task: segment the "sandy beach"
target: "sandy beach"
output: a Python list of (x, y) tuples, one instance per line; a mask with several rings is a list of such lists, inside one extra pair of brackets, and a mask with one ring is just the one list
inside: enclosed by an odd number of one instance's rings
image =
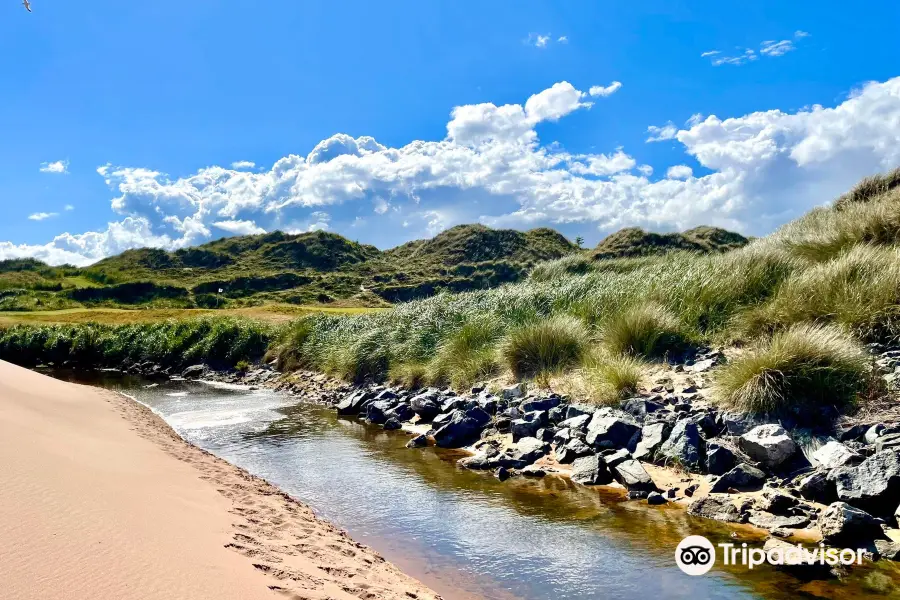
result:
[(439, 598), (436, 594), (333, 526), (317, 518), (312, 511), (265, 482), (183, 441), (149, 409), (113, 392), (62, 382), (0, 361), (0, 596), (6, 599), (246, 599), (285, 597), (295, 599), (350, 599)]

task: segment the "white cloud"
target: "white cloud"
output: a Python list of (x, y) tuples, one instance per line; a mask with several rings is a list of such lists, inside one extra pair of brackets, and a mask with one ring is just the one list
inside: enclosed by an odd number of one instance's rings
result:
[(58, 174), (64, 174), (68, 173), (69, 160), (60, 160), (58, 161), (41, 163), (40, 172)]
[(377, 214), (384, 214), (390, 209), (390, 205), (384, 198), (380, 197), (376, 197), (373, 202), (374, 206), (374, 212)]
[(64, 210), (67, 211), (73, 211), (75, 208), (75, 206), (71, 204), (67, 204), (64, 206)]
[(565, 44), (569, 41), (567, 36), (563, 35), (563, 36), (558, 37), (557, 42), (563, 44)]
[(758, 56), (753, 49), (745, 48), (739, 54), (728, 56), (723, 56), (720, 52), (716, 51), (715, 53), (704, 53), (713, 59), (711, 61), (714, 66), (728, 65), (737, 66), (742, 65), (748, 62), (757, 60)]
[(224, 220), (211, 223), (213, 226), (236, 235), (248, 235), (265, 233), (266, 230), (258, 226), (252, 220)]
[(772, 57), (778, 57), (796, 49), (791, 40), (782, 40), (780, 41), (766, 41), (762, 42), (760, 52), (761, 54)]
[[(391, 209), (380, 214), (374, 210), (356, 230), (361, 240), (381, 232), (394, 244), (462, 222), (480, 221), (495, 226), (525, 227), (566, 224), (585, 235), (600, 235), (630, 224), (656, 230), (683, 229), (702, 224), (722, 226), (758, 236), (849, 189), (859, 178), (900, 164), (900, 77), (883, 82), (869, 83), (832, 108), (817, 106), (795, 112), (769, 110), (728, 118), (694, 116), (683, 129), (671, 123), (648, 130), (652, 137), (675, 141), (685, 155), (664, 178), (653, 180), (650, 165), (641, 165), (623, 148), (583, 154), (540, 142), (535, 126), (589, 107), (585, 93), (563, 81), (519, 104), (462, 106), (453, 109), (444, 140), (417, 140), (400, 147), (385, 147), (373, 139), (337, 134), (320, 143), (305, 156), (288, 155), (263, 172), (240, 171), (213, 166), (183, 177), (172, 177), (148, 168), (105, 165), (97, 170), (114, 191), (110, 206), (121, 218), (101, 231), (61, 235), (41, 246), (0, 242), (0, 257), (33, 256), (52, 262), (85, 264), (138, 245), (174, 249), (208, 240), (216, 229), (305, 231), (332, 227), (328, 207), (361, 202), (377, 208), (377, 197), (391, 202)], [(688, 157), (702, 168), (705, 175), (697, 176), (677, 167)]]
[(551, 40), (550, 34), (545, 34), (545, 35), (534, 33), (530, 33), (526, 41), (527, 44), (532, 45), (538, 48), (545, 48)]
[(692, 177), (693, 173), (692, 168), (686, 165), (676, 165), (668, 168), (666, 176), (669, 179), (676, 179), (683, 180)]
[(711, 50), (713, 51), (708, 51), (701, 53), (701, 57), (705, 58), (715, 56), (721, 54), (721, 51), (717, 50)]
[(617, 91), (622, 87), (622, 83), (618, 81), (613, 81), (610, 85), (605, 87), (601, 86), (593, 86), (589, 88), (589, 95), (593, 97), (606, 97), (611, 95)]
[(254, 169), (256, 166), (255, 162), (243, 160), (241, 161), (231, 162), (231, 167), (236, 170)]
[(50, 213), (46, 212), (39, 212), (28, 215), (28, 220), (41, 221), (50, 218), (58, 216), (59, 213), (53, 212)]
[(800, 38), (810, 37), (812, 35), (811, 34), (805, 31), (802, 30), (798, 30), (794, 32), (794, 37), (799, 39)]
[(649, 142), (657, 142), (675, 139), (678, 129), (671, 121), (662, 126), (649, 126), (647, 129), (648, 137), (645, 141)]

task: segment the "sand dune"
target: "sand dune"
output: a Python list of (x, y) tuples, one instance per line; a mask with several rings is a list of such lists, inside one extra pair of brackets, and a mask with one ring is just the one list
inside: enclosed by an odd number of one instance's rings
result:
[(265, 482), (182, 441), (151, 411), (112, 392), (65, 383), (0, 361), (0, 599), (180, 599), (333, 598), (437, 598), (435, 594), (388, 563)]

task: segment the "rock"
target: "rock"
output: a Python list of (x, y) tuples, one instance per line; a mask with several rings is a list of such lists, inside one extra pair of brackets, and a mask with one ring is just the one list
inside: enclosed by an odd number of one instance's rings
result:
[(515, 444), (513, 458), (518, 461), (527, 464), (533, 463), (544, 456), (549, 453), (549, 445), (533, 437), (527, 437), (521, 439)]
[(858, 465), (841, 467), (830, 472), (828, 478), (834, 482), (838, 499), (876, 516), (888, 518), (894, 514), (900, 494), (900, 457), (894, 450), (885, 450), (871, 456)]
[(525, 467), (519, 471), (520, 474), (527, 477), (540, 478), (546, 476), (546, 471), (542, 468), (532, 464)]
[(501, 466), (496, 469), (495, 473), (495, 477), (502, 482), (508, 479), (511, 475), (509, 471), (506, 467)]
[(374, 398), (375, 401), (388, 400), (394, 400), (399, 398), (398, 394), (393, 391), (388, 389), (384, 389), (377, 394)]
[(803, 498), (824, 504), (828, 504), (834, 501), (837, 497), (834, 482), (828, 480), (828, 472), (824, 470), (817, 470), (800, 478), (797, 484), (797, 490)]
[(597, 448), (627, 448), (634, 449), (640, 434), (640, 428), (633, 422), (625, 418), (613, 415), (606, 415), (602, 409), (594, 413), (589, 423), (586, 438), (587, 443)]
[(559, 424), (566, 419), (566, 413), (568, 406), (565, 404), (561, 404), (549, 410), (549, 421), (554, 424)]
[(556, 454), (557, 461), (563, 464), (567, 464), (572, 463), (575, 459), (583, 457), (592, 453), (593, 449), (587, 445), (585, 441), (579, 438), (573, 438), (564, 445), (562, 449), (557, 449)]
[(690, 370), (695, 373), (700, 373), (705, 372), (709, 370), (718, 363), (715, 359), (708, 359), (704, 360), (701, 360), (694, 363)]
[(539, 429), (543, 427), (547, 424), (547, 413), (543, 411), (532, 411), (524, 415), (522, 419), (518, 419), (511, 422), (510, 429), (514, 442), (523, 437), (534, 437)]
[(677, 463), (685, 468), (696, 469), (700, 461), (701, 443), (699, 428), (696, 424), (687, 419), (682, 419), (675, 424), (667, 441), (662, 444), (658, 450), (659, 455)]
[(881, 539), (885, 537), (884, 532), (879, 521), (868, 513), (843, 502), (835, 502), (828, 506), (818, 519), (818, 525), (825, 543), (839, 547), (858, 547), (870, 544), (876, 539)]
[(761, 418), (749, 414), (724, 412), (719, 415), (720, 420), (729, 435), (738, 436), (743, 434), (764, 423)]
[(365, 405), (371, 398), (371, 394), (364, 390), (360, 390), (347, 396), (340, 402), (336, 406), (338, 415), (347, 416), (354, 416), (359, 414)]
[(650, 492), (659, 490), (639, 461), (632, 458), (628, 458), (617, 462), (611, 468), (612, 477), (630, 491), (632, 490)]
[(407, 442), (406, 447), (409, 448), (419, 448), (427, 446), (427, 438), (423, 433), (414, 437)]
[(465, 446), (475, 441), (480, 437), (480, 433), (483, 425), (474, 419), (467, 416), (466, 412), (458, 409), (452, 413), (450, 421), (435, 431), (434, 437), (437, 447), (454, 448)]
[(472, 470), (486, 470), (494, 468), (497, 466), (497, 461), (491, 456), (485, 453), (482, 453), (471, 456), (463, 457), (457, 461), (457, 464), (462, 467)]
[(193, 365), (188, 367), (182, 371), (181, 375), (184, 379), (197, 378), (201, 377), (206, 369), (205, 365), (200, 364), (198, 365)]
[(723, 427), (716, 421), (714, 413), (708, 412), (700, 412), (690, 417), (691, 421), (696, 424), (700, 428), (701, 432), (706, 439), (710, 439), (718, 436), (724, 431)]
[(415, 414), (408, 404), (401, 403), (384, 413), (389, 418), (393, 418), (401, 422), (403, 422), (411, 420)]
[(565, 428), (582, 431), (582, 432), (586, 431), (588, 424), (591, 419), (591, 415), (583, 414), (570, 418), (568, 418), (560, 423), (560, 427)]
[(567, 420), (577, 416), (585, 415), (592, 416), (596, 409), (586, 405), (569, 404), (567, 408), (565, 417)]
[(520, 408), (524, 413), (535, 411), (549, 411), (560, 404), (560, 398), (556, 396), (551, 396), (546, 398), (533, 398), (524, 400), (520, 406)]
[(685, 490), (685, 496), (690, 497), (692, 497), (696, 490), (700, 488), (698, 484), (690, 484)]
[(772, 424), (758, 426), (740, 436), (739, 441), (741, 449), (754, 460), (770, 468), (776, 468), (793, 456), (797, 449), (796, 444), (780, 425)]
[(647, 497), (647, 501), (648, 505), (660, 505), (667, 504), (668, 500), (661, 494), (657, 492), (650, 492)]
[(613, 479), (608, 469), (606, 464), (598, 454), (585, 457), (579, 458), (574, 461), (572, 465), (572, 472), (571, 477), (572, 481), (585, 485), (605, 485), (611, 483)]
[(759, 488), (765, 481), (766, 477), (764, 473), (758, 469), (747, 464), (741, 463), (720, 477), (713, 485), (711, 489), (711, 493), (722, 493), (727, 492), (729, 488), (739, 489), (737, 490)]
[(819, 465), (825, 469), (831, 469), (843, 466), (849, 464), (857, 464), (863, 460), (862, 456), (854, 452), (840, 442), (833, 440), (828, 442), (812, 453), (811, 458)]
[(732, 469), (736, 463), (736, 459), (735, 454), (728, 448), (717, 444), (709, 443), (706, 455), (706, 468), (708, 473), (715, 475), (722, 475)]
[(880, 423), (872, 426), (868, 429), (864, 435), (864, 440), (866, 444), (870, 445), (874, 445), (877, 439), (885, 428), (885, 425)]
[(755, 510), (750, 512), (749, 521), (751, 524), (761, 528), (770, 530), (778, 528), (785, 528), (792, 529), (803, 528), (809, 525), (810, 521), (809, 517), (800, 515), (796, 516), (788, 516), (774, 515), (767, 512)]
[(449, 413), (443, 413), (439, 414), (432, 419), (431, 422), (433, 428), (437, 429), (449, 423), (453, 416), (453, 412)]
[(466, 417), (476, 422), (482, 428), (488, 424), (491, 420), (491, 416), (479, 406), (476, 404), (475, 406), (471, 406), (465, 410)]
[(866, 425), (853, 425), (855, 426), (848, 427), (842, 430), (838, 435), (838, 440), (842, 442), (857, 440), (859, 438), (864, 435), (868, 428)]
[(547, 426), (549, 427), (542, 428), (537, 431), (535, 437), (541, 440), (541, 441), (549, 443), (552, 442), (556, 433), (556, 428)]
[(710, 495), (703, 498), (699, 498), (693, 501), (689, 506), (687, 510), (689, 514), (719, 521), (736, 523), (740, 521), (740, 514), (737, 508), (728, 496), (714, 495)]
[(900, 433), (892, 433), (888, 434), (884, 434), (877, 439), (875, 443), (875, 447), (877, 452), (889, 449), (896, 451), (900, 450)]
[(649, 399), (641, 397), (635, 397), (625, 400), (622, 404), (622, 409), (636, 418), (642, 422), (648, 415), (664, 409), (664, 405)]
[(526, 387), (524, 383), (518, 383), (513, 385), (505, 387), (502, 391), (501, 395), (503, 399), (509, 400), (514, 399), (520, 398), (524, 395)]
[(436, 394), (432, 392), (426, 392), (426, 393), (415, 396), (410, 400), (410, 405), (413, 412), (419, 416), (420, 422), (427, 423), (432, 421), (432, 419), (440, 413), (440, 408), (436, 400)]
[(877, 552), (880, 558), (895, 561), (900, 561), (900, 543), (885, 539), (877, 539), (874, 544)]
[(366, 405), (366, 418), (368, 422), (376, 424), (382, 424), (386, 422), (388, 418), (384, 413), (394, 407), (393, 406), (393, 401), (376, 401)]
[(650, 461), (654, 458), (657, 451), (668, 436), (670, 428), (669, 424), (665, 422), (658, 422), (644, 425), (641, 431), (641, 438), (637, 445), (634, 453), (634, 457), (640, 460)]
[(396, 418), (392, 417), (387, 419), (382, 427), (386, 430), (395, 430), (403, 428), (401, 424)]
[(762, 511), (768, 512), (776, 515), (787, 516), (791, 514), (791, 510), (799, 506), (800, 502), (797, 498), (776, 490), (768, 490), (763, 492), (763, 496), (759, 506)]

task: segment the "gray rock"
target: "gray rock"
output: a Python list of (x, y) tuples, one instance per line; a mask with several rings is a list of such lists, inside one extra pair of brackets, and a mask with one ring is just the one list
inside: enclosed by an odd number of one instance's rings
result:
[(570, 419), (577, 416), (586, 415), (591, 416), (595, 412), (595, 408), (585, 405), (569, 404), (566, 410), (565, 418)]
[(657, 450), (659, 455), (671, 461), (675, 461), (682, 466), (689, 469), (696, 469), (700, 461), (701, 445), (699, 426), (686, 418), (677, 422), (671, 432), (668, 439)]
[(786, 516), (793, 514), (791, 510), (798, 507), (800, 502), (797, 498), (782, 492), (775, 490), (768, 490), (763, 492), (762, 499), (759, 504), (759, 508), (763, 511), (777, 515)]
[(610, 469), (614, 479), (630, 491), (643, 491), (648, 492), (657, 491), (658, 489), (640, 462), (632, 458), (628, 458), (617, 462)]
[(479, 439), (483, 425), (474, 419), (467, 416), (466, 412), (458, 409), (452, 413), (450, 421), (435, 431), (433, 436), (438, 447), (451, 448), (463, 447)]
[(900, 543), (885, 539), (877, 539), (874, 544), (877, 552), (880, 558), (895, 561), (900, 561)]
[(433, 418), (439, 414), (440, 408), (437, 402), (437, 397), (436, 393), (431, 392), (427, 392), (413, 397), (410, 401), (411, 408), (415, 414), (419, 416), (420, 421), (426, 423), (431, 422)]
[(829, 473), (829, 480), (834, 482), (838, 499), (873, 515), (886, 518), (892, 516), (897, 507), (897, 502), (900, 497), (900, 457), (894, 450), (884, 450), (869, 457), (857, 466), (847, 466), (836, 469)]
[(514, 452), (514, 459), (527, 465), (533, 463), (544, 456), (549, 453), (549, 445), (533, 437), (521, 438), (515, 445)]
[(687, 509), (689, 514), (719, 521), (736, 523), (741, 520), (739, 511), (728, 496), (715, 495), (711, 494), (703, 498), (699, 498), (693, 501)]
[(389, 418), (394, 418), (399, 421), (402, 422), (411, 420), (415, 414), (408, 404), (401, 403), (384, 413)]
[(388, 419), (385, 412), (393, 408), (394, 401), (388, 400), (374, 401), (366, 406), (366, 418), (370, 423), (379, 424), (385, 423)]
[(427, 446), (427, 436), (421, 434), (414, 437), (407, 442), (406, 447), (409, 448), (419, 448)]
[(571, 479), (577, 483), (585, 485), (605, 485), (611, 483), (613, 479), (608, 469), (606, 464), (599, 455), (592, 455), (576, 459), (572, 465), (572, 470)]
[(634, 457), (640, 460), (652, 461), (657, 451), (663, 444), (669, 434), (670, 427), (668, 423), (664, 422), (658, 422), (644, 425), (641, 431), (641, 438), (637, 445), (634, 453)]
[(520, 408), (523, 412), (542, 411), (549, 411), (560, 404), (560, 398), (555, 396), (551, 396), (546, 398), (533, 398), (524, 400), (520, 406)]
[(449, 413), (441, 413), (436, 416), (431, 420), (432, 426), (435, 430), (449, 423), (453, 416), (453, 412)]
[(525, 467), (518, 472), (525, 477), (540, 478), (546, 476), (546, 471), (542, 468), (532, 464)]
[(889, 449), (896, 451), (900, 450), (900, 433), (882, 434), (875, 442), (875, 447), (877, 452)]
[(608, 414), (601, 409), (594, 414), (589, 422), (586, 439), (587, 443), (597, 448), (634, 448), (640, 434), (640, 427), (628, 418)]
[(524, 383), (518, 383), (513, 385), (505, 387), (502, 391), (501, 398), (508, 400), (520, 398), (524, 395), (526, 387)]
[(885, 425), (880, 423), (872, 426), (868, 429), (864, 435), (864, 440), (866, 444), (870, 445), (874, 445), (877, 439), (885, 428)]
[(401, 423), (395, 418), (391, 417), (386, 420), (383, 426), (384, 430), (394, 430), (401, 429), (402, 427)]
[(758, 527), (769, 530), (779, 528), (795, 529), (806, 527), (810, 522), (809, 517), (801, 515), (793, 516), (786, 516), (776, 515), (762, 511), (750, 511), (749, 522)]
[(586, 431), (588, 424), (591, 419), (591, 415), (583, 414), (565, 420), (560, 423), (560, 427), (562, 427), (582, 431)]
[(739, 464), (716, 480), (711, 489), (711, 493), (725, 493), (731, 488), (739, 490), (746, 490), (760, 487), (765, 481), (766, 477), (764, 473), (758, 469), (747, 464)]
[(668, 500), (661, 494), (657, 492), (650, 492), (647, 497), (647, 501), (648, 505), (663, 505), (668, 503)]
[(791, 458), (798, 448), (789, 435), (780, 425), (772, 424), (758, 426), (739, 437), (740, 448), (750, 456), (753, 460), (757, 461), (770, 468), (775, 468)]
[(181, 376), (186, 379), (197, 378), (201, 377), (206, 369), (205, 365), (200, 364), (198, 365), (193, 365), (188, 367), (182, 371)]
[(866, 512), (843, 502), (834, 502), (819, 516), (818, 525), (825, 543), (839, 547), (857, 547), (870, 544), (876, 539), (881, 539), (885, 537), (884, 532), (878, 520)]
[(354, 416), (359, 414), (365, 405), (371, 398), (371, 394), (363, 389), (347, 396), (340, 402), (336, 406), (338, 415), (347, 416)]
[(825, 504), (831, 503), (837, 498), (834, 482), (828, 480), (828, 472), (824, 470), (818, 470), (802, 476), (797, 483), (797, 490), (803, 498), (813, 501)]
[(642, 422), (648, 415), (664, 409), (664, 405), (647, 398), (639, 397), (635, 397), (625, 400), (622, 404), (622, 409), (636, 418)]
[(512, 421), (510, 427), (514, 442), (523, 437), (534, 437), (538, 430), (547, 425), (548, 420), (547, 413), (543, 411), (532, 411), (524, 415), (523, 418)]
[(717, 444), (709, 443), (706, 455), (706, 468), (708, 473), (715, 475), (722, 475), (732, 469), (736, 463), (736, 456), (729, 448)]
[(557, 461), (563, 464), (568, 464), (577, 459), (591, 454), (593, 450), (585, 441), (579, 438), (572, 438), (560, 449), (556, 450), (556, 455)]
[(764, 423), (761, 418), (751, 415), (740, 413), (734, 413), (724, 412), (719, 415), (722, 424), (726, 429), (728, 434), (734, 436), (738, 436), (743, 434)]
[(812, 453), (811, 458), (819, 465), (825, 469), (831, 469), (850, 464), (857, 464), (863, 460), (862, 456), (854, 452), (849, 448), (840, 442), (832, 440), (828, 442)]

